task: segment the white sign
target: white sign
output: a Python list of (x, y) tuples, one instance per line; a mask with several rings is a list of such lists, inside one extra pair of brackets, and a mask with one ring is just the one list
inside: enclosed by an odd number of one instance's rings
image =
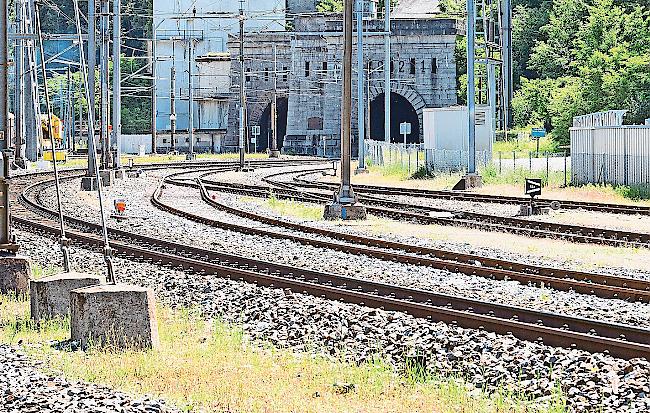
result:
[(261, 133), (261, 128), (258, 124), (257, 126), (253, 126), (251, 127), (252, 133), (252, 135), (256, 136), (256, 137), (260, 135)]
[(411, 123), (405, 122), (400, 124), (400, 134), (405, 135), (411, 134)]

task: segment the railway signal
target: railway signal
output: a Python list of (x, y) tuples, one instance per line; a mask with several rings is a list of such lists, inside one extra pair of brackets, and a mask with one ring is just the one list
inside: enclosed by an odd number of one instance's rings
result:
[(535, 179), (527, 178), (525, 182), (525, 194), (530, 196), (533, 200), (536, 196), (540, 196), (542, 193), (542, 180), (540, 179)]

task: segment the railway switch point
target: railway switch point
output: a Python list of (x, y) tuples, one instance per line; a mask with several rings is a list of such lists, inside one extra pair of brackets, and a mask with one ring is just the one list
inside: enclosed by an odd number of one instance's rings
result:
[(13, 293), (17, 295), (27, 294), (29, 290), (29, 281), (31, 277), (31, 268), (29, 260), (25, 257), (11, 254), (0, 255), (0, 293), (5, 294)]
[(331, 204), (326, 204), (324, 212), (324, 218), (327, 220), (363, 220), (367, 219), (367, 212), (364, 205), (357, 203), (347, 205), (335, 202)]
[(43, 320), (52, 319), (58, 317), (64, 318), (70, 314), (70, 292), (76, 289), (99, 285), (105, 282), (103, 276), (86, 273), (71, 272), (67, 273), (63, 273), (35, 280), (29, 280), (31, 318), (36, 322)]
[(453, 188), (454, 191), (463, 190), (467, 190), (477, 188), (481, 188), (483, 184), (481, 176), (477, 174), (468, 174), (461, 178), (461, 179)]
[(158, 328), (156, 319), (154, 294), (152, 289), (123, 284), (116, 285), (101, 285), (78, 289), (70, 291), (71, 339), (78, 342), (82, 348), (87, 348), (91, 344), (95, 346), (109, 346), (122, 349), (146, 348), (157, 348), (159, 344)]

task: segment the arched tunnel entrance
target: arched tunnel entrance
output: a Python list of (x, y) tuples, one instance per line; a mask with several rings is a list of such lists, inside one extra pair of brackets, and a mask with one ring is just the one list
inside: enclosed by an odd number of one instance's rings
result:
[[(420, 143), (420, 124), (418, 114), (410, 102), (402, 96), (394, 92), (391, 92), (391, 112), (390, 129), (391, 142), (396, 143), (403, 143), (403, 135), (400, 134), (400, 124), (404, 122), (411, 123), (411, 134), (407, 135), (407, 143)], [(371, 101), (370, 116), (370, 120), (371, 138), (377, 140), (384, 140), (384, 93), (380, 93)]]
[[(259, 123), (260, 127), (260, 135), (255, 149), (259, 152), (265, 152), (269, 147), (269, 142), (272, 137), (271, 120), (271, 103), (269, 103), (260, 117)], [(278, 136), (277, 149), (280, 150), (283, 146), (283, 140), (286, 134), (287, 128), (288, 98), (284, 97), (277, 99), (277, 113), (278, 131), (277, 138)]]

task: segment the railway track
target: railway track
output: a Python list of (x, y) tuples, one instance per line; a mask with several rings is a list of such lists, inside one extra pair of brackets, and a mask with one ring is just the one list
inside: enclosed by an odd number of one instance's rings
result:
[(296, 223), (248, 212), (219, 201), (210, 196), (208, 188), (203, 184), (200, 176), (195, 182), (176, 179), (184, 173), (177, 173), (168, 176), (163, 182), (180, 186), (198, 188), (203, 201), (213, 207), (241, 217), (263, 223), (275, 227), (282, 227), (304, 234), (323, 236), (335, 241), (329, 241), (296, 234), (292, 234), (214, 220), (173, 207), (161, 200), (161, 189), (154, 192), (151, 201), (158, 208), (193, 221), (214, 227), (254, 235), (283, 239), (288, 239), (301, 244), (358, 254), (389, 261), (425, 266), (457, 273), (491, 279), (512, 280), (528, 285), (535, 285), (565, 291), (575, 291), (579, 293), (595, 295), (601, 297), (650, 302), (650, 282), (637, 279), (533, 265), (426, 247), (339, 232)]
[[(505, 217), (464, 211), (460, 211), (401, 203), (365, 194), (360, 190), (360, 201), (366, 205), (369, 213), (393, 219), (413, 221), (424, 224), (432, 224), (475, 228), (487, 231), (508, 232), (533, 237), (560, 239), (580, 243), (589, 243), (616, 246), (625, 246), (637, 248), (650, 248), (650, 234), (630, 231), (612, 230), (600, 228), (544, 222), (512, 217)], [(301, 175), (313, 174), (312, 170), (297, 174), (293, 182), (283, 182), (272, 178), (290, 174), (286, 172), (267, 177), (266, 182), (273, 187), (282, 189), (287, 195), (292, 190), (295, 197), (306, 202), (323, 202), (324, 197), (322, 191), (330, 191), (337, 187), (333, 184), (313, 183), (300, 179)], [(227, 186), (227, 184), (206, 180), (206, 185), (214, 188)], [(438, 215), (446, 213), (447, 217)]]
[[(510, 204), (515, 205), (530, 205), (530, 198), (522, 197), (483, 194), (460, 191), (417, 189), (370, 185), (354, 185), (355, 190), (364, 194), (387, 195), (407, 196), (419, 198), (442, 199), (486, 203)], [(650, 215), (650, 206), (590, 202), (545, 198), (538, 198), (538, 205), (547, 207), (556, 202), (560, 209), (579, 209), (588, 211), (617, 214), (642, 215)], [(308, 181), (303, 179), (297, 179), (303, 185), (317, 185), (313, 188), (326, 188), (330, 190), (336, 188), (335, 184)]]
[[(625, 359), (650, 356), (650, 330), (635, 327), (549, 313), (444, 295), (431, 292), (379, 283), (267, 262), (195, 247), (110, 228), (111, 245), (117, 256), (195, 272), (198, 276), (213, 275), (316, 296), (390, 310), (406, 312), (414, 316), (455, 324), (467, 328), (483, 329), (501, 334), (510, 334), (524, 340), (541, 341), (548, 345), (576, 348), (592, 352), (603, 352)], [(23, 187), (20, 194), (13, 194), (22, 207), (16, 209), (15, 225), (50, 236), (58, 234), (56, 212), (41, 205), (35, 199), (40, 191), (52, 184), (51, 180), (46, 180)], [(101, 250), (102, 244), (99, 225), (68, 216), (64, 218), (71, 228), (66, 232), (73, 243), (95, 250)], [(74, 174), (63, 179), (74, 179)]]

